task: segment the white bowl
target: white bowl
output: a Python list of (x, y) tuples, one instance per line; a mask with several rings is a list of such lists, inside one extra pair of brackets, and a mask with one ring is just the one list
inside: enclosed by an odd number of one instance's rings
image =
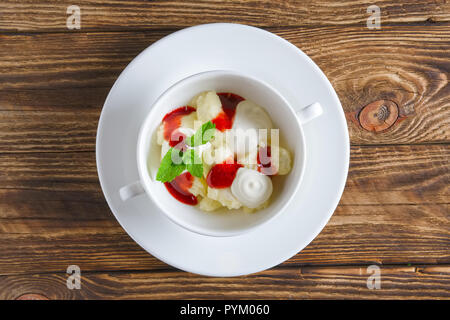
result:
[[(301, 123), (307, 121), (321, 113), (320, 105), (315, 104), (296, 110), (272, 87), (257, 79), (232, 71), (225, 71), (220, 70), (205, 72), (193, 75), (178, 82), (163, 93), (153, 105), (140, 130), (137, 147), (137, 162), (140, 179), (136, 188), (136, 183), (131, 185), (136, 192), (130, 191), (130, 186), (124, 187), (121, 193), (125, 199), (142, 191), (146, 192), (153, 201), (166, 215), (170, 220), (187, 229), (200, 234), (212, 236), (231, 236), (247, 232), (260, 226), (283, 212), (295, 194), (301, 182), (306, 161), (304, 136)], [(217, 92), (232, 92), (252, 101), (263, 107), (269, 113), (275, 127), (280, 129), (280, 145), (287, 148), (293, 156), (293, 165), (289, 174), (284, 176), (274, 176), (272, 180), (274, 189), (269, 206), (254, 213), (247, 213), (240, 209), (230, 210), (223, 208), (211, 213), (203, 212), (196, 206), (189, 206), (178, 201), (168, 192), (163, 183), (154, 179), (160, 160), (160, 147), (156, 142), (156, 132), (165, 114), (178, 107), (187, 105), (193, 96), (205, 90), (213, 90)]]

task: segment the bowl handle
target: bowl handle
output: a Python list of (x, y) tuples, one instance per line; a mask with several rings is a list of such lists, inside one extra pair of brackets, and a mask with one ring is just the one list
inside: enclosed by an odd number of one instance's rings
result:
[(122, 201), (126, 201), (131, 198), (135, 197), (141, 194), (145, 193), (145, 191), (140, 181), (139, 180), (120, 188), (119, 193), (120, 197)]
[(317, 117), (323, 114), (323, 109), (320, 103), (316, 102), (309, 105), (301, 107), (296, 109), (296, 113), (301, 123), (301, 124), (305, 124)]

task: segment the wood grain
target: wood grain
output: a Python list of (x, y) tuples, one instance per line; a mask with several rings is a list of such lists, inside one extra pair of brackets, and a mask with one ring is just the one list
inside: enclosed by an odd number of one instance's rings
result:
[[(429, 143), (441, 143), (450, 141), (450, 86), (448, 80), (450, 62), (447, 58), (450, 47), (450, 25), (423, 28), (414, 26), (385, 27), (382, 32), (375, 32), (362, 28), (350, 27), (296, 28), (284, 28), (272, 30), (301, 48), (315, 60), (329, 78), (338, 93), (347, 116), (352, 145)], [(10, 112), (2, 117), (8, 127), (12, 120), (31, 117), (26, 111), (34, 110), (68, 112), (59, 116), (69, 126), (76, 116), (87, 117), (83, 136), (76, 136), (82, 132), (74, 132), (64, 140), (64, 144), (58, 144), (57, 138), (42, 137), (49, 142), (32, 146), (20, 139), (21, 135), (11, 135), (8, 145), (3, 147), (0, 152), (6, 149), (15, 152), (22, 150), (46, 151), (53, 150), (86, 150), (87, 144), (77, 145), (80, 140), (91, 141), (95, 135), (95, 127), (92, 121), (97, 115), (79, 110), (96, 109), (98, 114), (108, 91), (121, 71), (131, 59), (147, 46), (171, 31), (121, 33), (0, 35), (0, 42), (5, 49), (0, 52), (0, 110), (22, 112), (16, 115)], [(358, 111), (369, 103), (384, 99), (392, 100), (399, 106), (400, 120), (385, 132), (376, 134), (363, 129), (357, 120)], [(30, 127), (43, 125), (38, 116), (37, 122), (26, 124), (26, 129), (20, 126), (25, 124), (19, 120), (16, 131), (38, 130)]]
[(344, 194), (341, 200), (341, 204), (354, 204), (377, 205), (390, 204), (449, 203), (449, 192), (450, 172), (449, 168), (450, 152), (450, 145), (406, 145), (400, 146), (352, 147), (349, 174)]
[[(450, 88), (448, 76), (450, 72), (450, 62), (447, 54), (439, 50), (450, 45), (450, 26), (445, 26), (433, 36), (433, 28), (417, 28), (403, 27), (383, 28), (381, 32), (368, 32), (357, 29), (349, 29), (338, 32), (323, 29), (316, 35), (308, 30), (302, 35), (295, 31), (276, 32), (281, 36), (303, 48), (298, 38), (312, 38), (315, 42), (303, 49), (324, 71), (338, 94), (348, 119), (350, 137), (353, 144), (375, 144), (445, 142), (450, 139)], [(357, 116), (361, 108), (372, 102), (385, 99), (393, 101), (399, 108), (399, 121), (385, 132), (377, 134), (363, 129), (357, 120)]]
[[(367, 8), (372, 5), (380, 6), (383, 24), (404, 23), (414, 23), (450, 21), (450, 9), (447, 1), (443, 0), (428, 1), (424, 0), (409, 1), (405, 0), (397, 1), (385, 0), (371, 1), (367, 0), (349, 1), (306, 0), (273, 1), (265, 0), (257, 2), (247, 0), (235, 1), (184, 1), (180, 2), (168, 1), (142, 1), (86, 0), (79, 0), (75, 3), (81, 8), (81, 30), (120, 30), (165, 28), (177, 26), (183, 27), (206, 23), (221, 22), (241, 23), (259, 26), (345, 25), (350, 24), (366, 25), (366, 20), (372, 15), (367, 12)], [(69, 15), (65, 13), (68, 6), (73, 5), (74, 1), (21, 1), (5, 0), (0, 3), (0, 31), (67, 31), (66, 20)]]
[(0, 153), (21, 152), (40, 152), (45, 151), (49, 152), (62, 151), (91, 151), (95, 149), (95, 143), (98, 120), (100, 115), (98, 111), (93, 109), (80, 112), (29, 111), (18, 112), (4, 111), (0, 111)]
[(8, 189), (12, 188), (17, 189), (56, 191), (99, 191), (99, 185), (96, 171), (95, 154), (91, 152), (89, 153), (78, 152), (74, 153), (47, 153), (35, 154), (33, 153), (24, 155), (20, 154), (0, 154), (0, 189)]
[(290, 267), (273, 269), (249, 276), (230, 278), (218, 278), (204, 277), (178, 271), (160, 272), (137, 272), (81, 273), (81, 290), (69, 290), (66, 286), (67, 274), (61, 273), (41, 274), (18, 276), (0, 276), (0, 299), (14, 299), (24, 294), (38, 294), (51, 299), (337, 299), (349, 298), (356, 299), (450, 299), (450, 265), (439, 266), (415, 266), (403, 267), (381, 266), (381, 289), (367, 289), (367, 279), (373, 273), (367, 272), (367, 266), (359, 267)]
[[(345, 191), (340, 204), (347, 205), (416, 204), (442, 204), (449, 203), (449, 184), (450, 174), (449, 169), (450, 145), (415, 145), (413, 146), (364, 146), (351, 148), (351, 162), (348, 179)], [(14, 195), (13, 202), (21, 198), (46, 201), (53, 198), (62, 201), (71, 201), (77, 199), (77, 193), (81, 202), (85, 199), (103, 202), (98, 182), (95, 159), (95, 154), (91, 152), (75, 152), (71, 153), (34, 153), (0, 154), (0, 192), (6, 192), (3, 200), (10, 196), (9, 192), (23, 192), (23, 195)], [(51, 192), (47, 196), (44, 192)]]
[[(78, 264), (84, 271), (125, 270), (162, 270), (171, 268), (147, 253), (133, 242), (112, 216), (103, 218), (94, 207), (81, 207), (84, 211), (69, 212), (75, 206), (69, 204), (48, 214), (52, 218), (45, 218), (45, 214), (39, 218), (0, 218), (0, 256), (0, 275), (51, 272), (63, 272), (70, 264)], [(320, 265), (403, 264), (407, 263), (424, 264), (450, 263), (449, 251), (450, 239), (448, 205), (408, 205), (356, 206), (339, 206), (328, 224), (316, 239), (300, 253), (288, 260), (282, 265)], [(37, 208), (36, 214), (41, 211)], [(80, 213), (80, 218), (75, 216)]]
[[(381, 146), (353, 147), (348, 182), (340, 205), (325, 229), (306, 249), (288, 261), (286, 265), (338, 265), (380, 263), (386, 264), (411, 263), (450, 263), (450, 217), (448, 207), (450, 174), (448, 169), (449, 145), (418, 145), (413, 146)], [(0, 154), (0, 251), (0, 274), (35, 272), (39, 270), (59, 272), (75, 261), (85, 270), (121, 270), (125, 268), (136, 270), (165, 269), (166, 265), (149, 255), (130, 239), (109, 212), (97, 181), (94, 153), (90, 152), (70, 153), (40, 153)]]
[[(96, 110), (99, 114), (109, 91), (110, 91), (112, 84), (106, 87), (94, 86), (81, 87), (73, 86), (65, 88), (59, 88), (56, 90), (50, 87), (46, 88), (45, 87), (8, 89), (0, 89), (0, 111), (47, 111), (58, 112), (67, 111), (75, 111), (81, 116), (90, 110)], [(0, 70), (3, 66), (0, 62)], [(15, 116), (11, 114), (5, 116)]]
[[(396, 299), (403, 298), (450, 299), (450, 226), (449, 222), (450, 94), (450, 3), (446, 0), (377, 0), (335, 1), (325, 0), (249, 1), (143, 1), (87, 0), (72, 1), (3, 0), (0, 6), (0, 299), (33, 298), (95, 299), (168, 298), (208, 299), (229, 298), (268, 299), (361, 298)], [(338, 94), (347, 118), (352, 147), (349, 177), (340, 205), (323, 231), (307, 248), (276, 268), (252, 275), (234, 278), (207, 278), (179, 271), (154, 258), (133, 242), (110, 213), (99, 186), (95, 163), (95, 139), (97, 123), (106, 95), (122, 70), (137, 54), (160, 38), (184, 27), (209, 22), (236, 22), (262, 27), (283, 37), (307, 53), (326, 74)], [(82, 290), (67, 290), (65, 269), (71, 264), (80, 265), (82, 272)], [(367, 290), (367, 265), (381, 265), (382, 281), (380, 290)], [(66, 30), (67, 7), (74, 4), (81, 7), (81, 30)], [(378, 112), (364, 106), (376, 106), (378, 101), (390, 101), (398, 107), (398, 114), (378, 121)], [(370, 4), (381, 7), (381, 30), (369, 30), (366, 26)]]
[(397, 104), (392, 101), (388, 100), (378, 100), (371, 103), (362, 108), (357, 117), (360, 125), (365, 129), (370, 132), (382, 132), (387, 130), (399, 120), (399, 110)]

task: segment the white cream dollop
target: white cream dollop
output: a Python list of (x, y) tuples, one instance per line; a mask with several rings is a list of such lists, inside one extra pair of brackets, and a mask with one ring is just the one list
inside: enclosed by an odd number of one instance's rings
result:
[(255, 170), (244, 168), (240, 168), (237, 172), (236, 176), (231, 186), (231, 191), (234, 197), (247, 207), (250, 208), (256, 208), (263, 204), (264, 202), (268, 200), (272, 193), (273, 189), (272, 183), (271, 179), (267, 176)]
[(242, 162), (242, 160), (247, 154), (252, 153), (256, 154), (258, 144), (266, 143), (268, 134), (273, 127), (271, 119), (267, 112), (260, 106), (249, 100), (245, 100), (240, 102), (237, 106), (232, 128), (235, 134), (234, 137), (234, 144), (233, 146), (239, 162)]
[(250, 129), (272, 129), (273, 125), (270, 117), (266, 111), (260, 106), (253, 102), (249, 100), (244, 100), (237, 105), (236, 111), (233, 123), (233, 129), (241, 129), (245, 130)]

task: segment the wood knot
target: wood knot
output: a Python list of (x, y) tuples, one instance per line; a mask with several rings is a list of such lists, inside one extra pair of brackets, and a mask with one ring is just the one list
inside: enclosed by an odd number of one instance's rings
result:
[(24, 294), (16, 298), (16, 300), (50, 300), (45, 296), (40, 294), (28, 293), (29, 294)]
[(390, 100), (377, 100), (367, 105), (361, 109), (358, 116), (358, 120), (361, 126), (366, 130), (373, 132), (381, 132), (391, 127), (397, 120), (399, 115), (399, 111), (398, 107), (396, 103)]

